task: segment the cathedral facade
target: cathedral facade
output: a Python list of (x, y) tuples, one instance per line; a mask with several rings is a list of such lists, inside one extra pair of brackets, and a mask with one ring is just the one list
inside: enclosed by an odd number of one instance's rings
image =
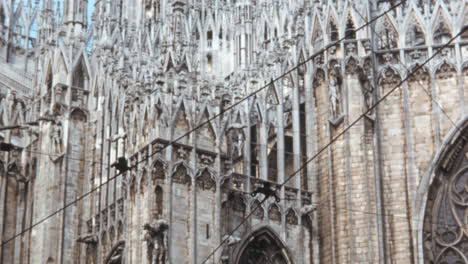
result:
[(468, 20), (468, 2), (461, 0), (352, 1), (346, 0), (107, 0), (0, 0), (0, 141), (5, 147), (0, 147), (0, 263), (136, 263), (287, 264), (350, 263), (468, 263), (468, 32), (456, 37)]

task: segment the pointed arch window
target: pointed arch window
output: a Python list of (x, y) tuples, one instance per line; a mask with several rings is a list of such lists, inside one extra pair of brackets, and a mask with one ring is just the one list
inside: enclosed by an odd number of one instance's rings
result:
[(336, 24), (334, 22), (330, 22), (330, 29), (329, 27), (330, 33), (330, 40), (333, 41), (337, 41), (339, 36), (338, 34), (338, 30)]
[(288, 254), (288, 250), (274, 233), (267, 228), (263, 228), (255, 232), (249, 237), (245, 240), (245, 244), (241, 247), (240, 254), (237, 258), (234, 263), (239, 264), (291, 264), (293, 263)]
[(208, 47), (212, 47), (213, 35), (213, 31), (211, 30), (210, 29), (207, 33), (207, 45)]
[(163, 189), (159, 186), (157, 186), (155, 190), (155, 197), (154, 212), (153, 212), (155, 220), (156, 219), (161, 219), (163, 214)]
[(53, 79), (52, 74), (50, 69), (49, 68), (49, 72), (47, 76), (46, 81), (47, 92), (48, 94), (51, 93), (53, 84)]
[(73, 74), (72, 85), (74, 87), (78, 88), (85, 89), (87, 84), (87, 74), (84, 67), (83, 61), (81, 61), (76, 67), (76, 68)]
[[(468, 224), (468, 149), (467, 139), (464, 136), (460, 136), (450, 147), (441, 161), (438, 169), (435, 173), (435, 177), (429, 190), (425, 211), (423, 231), (423, 236), (424, 258), (427, 263), (468, 263), (468, 253), (467, 248), (468, 234), (465, 229)], [(468, 128), (465, 128), (461, 135), (468, 135)]]
[(393, 49), (397, 47), (398, 39), (398, 37), (396, 31), (389, 21), (385, 20), (380, 31), (378, 35), (380, 36), (377, 41), (378, 41), (378, 48), (381, 49)]
[(221, 27), (219, 30), (218, 36), (219, 42), (219, 46), (222, 47), (223, 43), (223, 31)]
[(356, 39), (356, 33), (354, 24), (351, 18), (349, 16), (347, 22), (346, 26), (345, 37), (347, 39)]

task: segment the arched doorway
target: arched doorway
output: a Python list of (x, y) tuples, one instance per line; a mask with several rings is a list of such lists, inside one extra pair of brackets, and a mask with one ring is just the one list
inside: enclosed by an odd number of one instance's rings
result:
[(468, 253), (467, 249), (468, 233), (466, 229), (468, 221), (468, 121), (460, 126), (445, 143), (442, 151), (438, 153), (428, 189), (424, 214), (423, 229), (422, 235), (423, 263), (468, 263)]
[(244, 242), (240, 248), (238, 256), (234, 263), (239, 264), (291, 264), (293, 263), (288, 253), (287, 249), (281, 241), (276, 235), (273, 231), (266, 227), (264, 227), (254, 232), (248, 237), (244, 241)]

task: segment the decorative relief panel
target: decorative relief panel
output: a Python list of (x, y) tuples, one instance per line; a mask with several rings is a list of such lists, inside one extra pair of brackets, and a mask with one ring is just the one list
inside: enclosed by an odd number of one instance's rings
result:
[(182, 184), (186, 184), (191, 185), (191, 178), (188, 174), (187, 168), (183, 165), (179, 165), (176, 169), (174, 174), (173, 175), (173, 182), (175, 183)]

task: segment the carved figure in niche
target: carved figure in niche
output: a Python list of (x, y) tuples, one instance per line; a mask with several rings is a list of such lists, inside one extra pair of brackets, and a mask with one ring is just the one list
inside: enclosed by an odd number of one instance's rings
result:
[(215, 189), (217, 187), (215, 187), (216, 185), (214, 181), (211, 177), (210, 173), (205, 169), (202, 173), (197, 180), (197, 186), (202, 189), (205, 190)]
[(289, 210), (286, 216), (286, 220), (287, 224), (292, 225), (297, 225), (298, 223), (298, 219), (296, 215), (292, 209), (290, 210)]
[(407, 34), (406, 41), (407, 46), (412, 47), (416, 46), (420, 46), (425, 45), (425, 38), (424, 33), (421, 27), (415, 23), (413, 23), (410, 28)]
[(186, 159), (188, 154), (187, 155), (187, 150), (183, 148), (178, 148), (177, 151), (177, 158), (181, 160), (185, 160)]
[(52, 152), (57, 154), (62, 153), (62, 127), (60, 123), (52, 123), (51, 128), (51, 134), (50, 132), (51, 142)]
[(228, 136), (228, 148), (231, 156), (233, 160), (235, 160), (243, 155), (244, 138), (243, 129), (246, 127), (239, 123), (234, 123), (228, 128), (227, 132)]
[(27, 183), (30, 180), (25, 176), (21, 174), (21, 169), (20, 156), (19, 158), (20, 152), (16, 150), (12, 152), (12, 156), (10, 161), (7, 166), (7, 176), (12, 177), (13, 177), (19, 182)]
[(383, 24), (383, 30), (379, 33), (380, 38), (378, 44), (378, 48), (381, 49), (392, 49), (397, 47), (397, 38), (396, 33), (389, 21), (385, 21)]
[(9, 108), (11, 112), (12, 110), (16, 100), (16, 92), (12, 91), (9, 91), (7, 94), (5, 100), (6, 98), (6, 103), (8, 110)]
[(270, 220), (277, 221), (277, 222), (281, 222), (281, 214), (277, 205), (273, 204), (270, 208), (268, 213), (269, 215)]
[(155, 181), (158, 179), (164, 179), (165, 177), (165, 173), (164, 166), (161, 162), (157, 162), (153, 165), (152, 172), (152, 180)]
[(332, 70), (330, 74), (329, 85), (329, 93), (330, 107), (333, 120), (341, 116), (342, 112), (342, 100), (341, 81), (339, 77), (338, 67), (335, 67), (333, 71)]
[(187, 169), (185, 166), (181, 165), (179, 165), (175, 172), (175, 173), (173, 176), (173, 182), (176, 183), (182, 184), (186, 184), (190, 185), (191, 183), (191, 178), (188, 174)]
[[(358, 73), (359, 75), (359, 79), (362, 89), (364, 98), (365, 110), (369, 109), (373, 106), (374, 102), (373, 93), (374, 90), (372, 85), (370, 82), (369, 78), (364, 72), (361, 68)], [(371, 113), (368, 114), (372, 114), (372, 111)]]
[(437, 44), (442, 44), (448, 41), (451, 37), (450, 29), (448, 27), (443, 21), (440, 21), (434, 33), (434, 43)]
[(149, 263), (154, 264), (164, 264), (168, 262), (167, 250), (168, 246), (167, 239), (167, 231), (169, 226), (166, 220), (159, 219), (154, 221), (150, 224), (146, 223), (143, 227), (146, 232), (144, 236), (144, 240), (147, 244), (147, 258)]

